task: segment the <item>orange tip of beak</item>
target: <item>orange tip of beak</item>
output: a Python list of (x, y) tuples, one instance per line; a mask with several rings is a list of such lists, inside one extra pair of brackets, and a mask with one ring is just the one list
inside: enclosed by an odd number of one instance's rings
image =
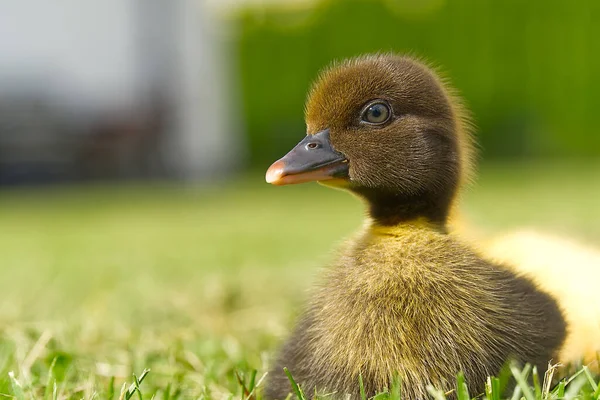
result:
[(266, 173), (266, 182), (277, 186), (317, 181), (319, 182), (324, 181), (339, 180), (346, 181), (344, 180), (335, 178), (334, 174), (339, 165), (345, 163), (344, 161), (324, 166), (318, 169), (290, 174), (286, 169), (285, 161), (281, 160), (278, 160), (270, 166)]
[(282, 179), (284, 175), (284, 171), (285, 163), (280, 160), (272, 164), (268, 169), (265, 176), (266, 182), (271, 184), (278, 185)]

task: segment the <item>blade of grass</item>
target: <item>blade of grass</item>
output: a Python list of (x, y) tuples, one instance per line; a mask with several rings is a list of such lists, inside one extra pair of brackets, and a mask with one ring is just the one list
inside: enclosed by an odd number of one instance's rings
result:
[(532, 371), (534, 388), (535, 393), (535, 397), (537, 400), (541, 400), (542, 398), (542, 393), (537, 366), (534, 366)]
[[(511, 364), (510, 369), (517, 383), (517, 388), (520, 388), (524, 396), (528, 400), (535, 400), (535, 397), (527, 381), (527, 378), (531, 369), (531, 364), (526, 364), (522, 371), (514, 364)], [(513, 400), (517, 400), (514, 395), (513, 396)], [(515, 389), (515, 394), (517, 391)]]
[(457, 399), (460, 400), (470, 400), (470, 397), (467, 385), (465, 381), (464, 373), (460, 372), (457, 376)]
[(171, 383), (169, 382), (166, 387), (164, 391), (163, 392), (163, 400), (169, 400), (171, 395)]
[(584, 372), (584, 370), (582, 369), (580, 370), (568, 378), (565, 384), (567, 386), (573, 381), (576, 379), (578, 379), (580, 375), (582, 375)]
[(361, 400), (367, 400), (365, 390), (363, 381), (362, 374), (359, 374), (359, 380), (360, 396)]
[(548, 368), (546, 371), (544, 375), (544, 379), (542, 391), (542, 397), (545, 398), (549, 398), (550, 396), (550, 392), (553, 380), (553, 376), (556, 369), (558, 368), (559, 364), (552, 364), (548, 363)]
[(599, 384), (597, 388), (594, 392), (593, 395), (593, 399), (600, 400), (600, 386)]
[(396, 374), (395, 373), (392, 382), (390, 396), (390, 400), (400, 400), (401, 398), (401, 377)]
[(143, 400), (143, 396), (140, 387), (140, 381), (136, 375), (134, 374), (133, 373), (135, 387), (138, 394), (139, 400)]
[(235, 376), (238, 383), (242, 390), (242, 398), (247, 397), (249, 396), (250, 392), (247, 388), (245, 383), (245, 379), (243, 378), (238, 370), (235, 371)]
[(257, 370), (255, 369), (251, 371), (250, 381), (248, 387), (248, 388), (250, 392), (254, 391), (256, 382)]
[(283, 369), (289, 380), (296, 396), (299, 400), (306, 400), (304, 394), (299, 386), (295, 381), (292, 375), (286, 366)]
[(111, 400), (114, 398), (115, 390), (115, 377), (113, 376), (112, 375), (109, 381), (109, 384), (107, 392), (107, 396), (109, 400)]
[(428, 393), (435, 399), (433, 400), (446, 400), (446, 397), (443, 391), (435, 388), (431, 385), (427, 385), (426, 390), (427, 388)]
[(566, 400), (573, 399), (577, 397), (580, 397), (580, 392), (583, 387), (587, 382), (587, 377), (586, 379), (585, 375), (580, 375), (580, 376), (569, 384), (567, 389), (564, 395), (564, 399)]
[(598, 391), (598, 385), (591, 374), (587, 366), (584, 366), (583, 369), (586, 376), (595, 393)]
[(492, 377), (488, 376), (486, 381), (485, 388), (485, 394), (486, 400), (492, 400), (493, 393), (492, 392), (492, 387), (491, 378)]
[(25, 395), (22, 387), (18, 380), (16, 378), (13, 371), (11, 371), (8, 373), (12, 388), (14, 397), (19, 400), (25, 400)]
[(385, 392), (381, 393), (380, 393), (374, 396), (371, 400), (389, 400), (389, 393)]
[[(138, 390), (139, 386), (150, 371), (149, 369), (144, 369), (142, 373), (139, 378), (134, 374), (134, 381), (125, 392), (126, 393), (121, 392), (121, 399), (123, 398), (126, 400), (130, 400), (133, 395), (134, 395), (137, 390), (141, 400), (142, 396), (142, 395), (140, 390)], [(126, 387), (125, 385), (124, 383), (124, 387)]]
[(46, 382), (46, 386), (44, 392), (44, 399), (48, 399), (51, 398), (50, 396), (54, 397), (53, 394), (56, 381), (54, 378), (54, 369), (57, 361), (57, 357), (54, 357), (50, 365)]
[(521, 394), (522, 390), (520, 386), (516, 384), (512, 395), (511, 400), (520, 400), (521, 398)]
[(491, 381), (492, 395), (492, 400), (500, 400), (501, 388), (500, 379), (496, 377), (492, 377)]
[(243, 400), (250, 400), (254, 399), (254, 395), (256, 390), (261, 384), (266, 377), (268, 373), (266, 371), (261, 377), (253, 388), (250, 392), (248, 396)]
[(510, 381), (511, 381), (512, 374), (510, 370), (510, 363), (508, 362), (503, 365), (503, 366), (497, 376), (499, 383), (499, 389), (501, 394), (506, 392)]
[(562, 382), (561, 380), (555, 389), (554, 389), (552, 393), (557, 397), (560, 399), (564, 398), (565, 391), (565, 387), (566, 385), (564, 380), (562, 380)]
[(127, 382), (124, 382), (121, 388), (119, 399), (120, 400), (124, 400), (125, 398), (126, 393), (127, 389)]

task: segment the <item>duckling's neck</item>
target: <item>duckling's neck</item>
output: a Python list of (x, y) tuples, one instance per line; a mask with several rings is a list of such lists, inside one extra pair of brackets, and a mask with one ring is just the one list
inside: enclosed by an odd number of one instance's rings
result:
[(376, 225), (385, 226), (394, 226), (417, 221), (423, 221), (437, 230), (441, 232), (447, 232), (447, 224), (450, 207), (453, 196), (452, 192), (444, 193), (411, 195), (395, 193), (369, 189), (359, 189), (355, 191), (367, 201), (370, 215)]

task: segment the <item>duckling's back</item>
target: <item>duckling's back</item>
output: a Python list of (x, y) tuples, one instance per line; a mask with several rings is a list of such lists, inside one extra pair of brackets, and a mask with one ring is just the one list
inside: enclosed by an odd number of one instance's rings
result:
[(281, 369), (287, 366), (306, 393), (336, 393), (338, 398), (347, 393), (358, 398), (358, 376), (362, 376), (368, 394), (373, 395), (389, 386), (393, 372), (401, 378), (403, 398), (427, 398), (426, 387), (428, 383), (445, 390), (453, 388), (457, 371), (464, 371), (472, 394), (480, 393), (487, 376), (498, 372), (504, 362), (511, 358), (534, 363), (543, 371), (562, 343), (565, 333), (564, 321), (554, 301), (525, 278), (519, 278), (507, 269), (486, 261), (448, 235), (418, 224), (391, 228), (371, 228), (347, 248), (326, 274), (323, 285), (317, 289), (307, 311), (283, 349), (271, 374), (266, 393), (267, 399), (285, 398), (291, 387)]
[(569, 328), (566, 340), (560, 351), (558, 361), (564, 364), (577, 364), (581, 362), (590, 366), (593, 370), (600, 371), (597, 359), (600, 349), (600, 298), (597, 294), (596, 286), (600, 278), (600, 252), (594, 249), (564, 238), (552, 236), (531, 230), (522, 230), (496, 237), (484, 247), (484, 252), (494, 260), (507, 263), (515, 273), (523, 275), (534, 281), (538, 286), (552, 295), (556, 300), (563, 311)]

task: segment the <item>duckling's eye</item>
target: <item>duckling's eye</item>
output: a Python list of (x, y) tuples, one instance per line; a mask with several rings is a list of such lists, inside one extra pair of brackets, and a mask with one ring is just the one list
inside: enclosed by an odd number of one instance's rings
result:
[(382, 102), (379, 102), (370, 104), (366, 107), (362, 114), (362, 121), (372, 124), (380, 124), (384, 123), (388, 121), (391, 115), (390, 109), (388, 105)]

